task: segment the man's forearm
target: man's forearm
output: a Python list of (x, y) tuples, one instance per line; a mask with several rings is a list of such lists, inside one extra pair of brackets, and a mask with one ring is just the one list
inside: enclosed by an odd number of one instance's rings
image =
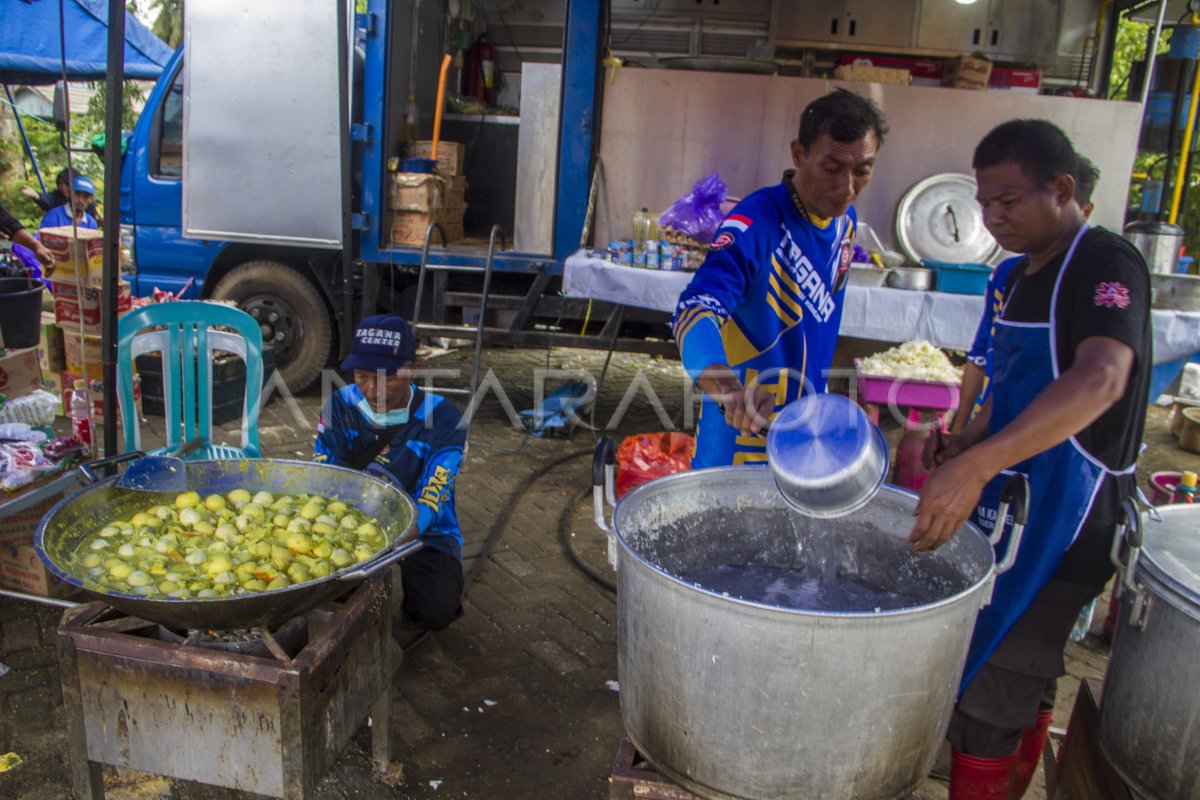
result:
[[(983, 440), (961, 456), (973, 462), (976, 470), (988, 479), (1008, 468), (1059, 444), (1088, 427), (1121, 397), (1127, 375), (1115, 375), (1112, 365), (1092, 362), (1077, 364), (1044, 389), (1016, 419), (992, 436)], [(970, 427), (974, 429), (976, 420)]]

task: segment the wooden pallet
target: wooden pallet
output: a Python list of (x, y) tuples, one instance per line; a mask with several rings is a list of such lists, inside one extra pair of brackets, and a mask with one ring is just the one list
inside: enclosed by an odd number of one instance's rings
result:
[(680, 787), (663, 776), (638, 752), (628, 737), (622, 737), (609, 780), (609, 800), (702, 800), (696, 795)]

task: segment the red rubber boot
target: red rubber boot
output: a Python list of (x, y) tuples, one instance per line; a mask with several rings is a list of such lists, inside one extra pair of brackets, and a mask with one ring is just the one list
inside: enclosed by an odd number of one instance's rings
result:
[(1016, 752), (1016, 759), (1013, 766), (1013, 781), (1008, 800), (1021, 800), (1027, 789), (1036, 770), (1047, 740), (1053, 716), (1053, 709), (1040, 709), (1037, 714), (1035, 726), (1024, 730)]
[(1017, 752), (1003, 758), (995, 759), (980, 758), (962, 753), (955, 749), (952, 753), (951, 776), (949, 790), (949, 800), (1009, 800), (1013, 779), (1013, 769), (1017, 756)]

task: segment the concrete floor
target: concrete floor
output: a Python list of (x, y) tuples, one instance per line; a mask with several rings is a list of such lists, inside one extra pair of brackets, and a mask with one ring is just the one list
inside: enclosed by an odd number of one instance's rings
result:
[[(457, 502), (466, 541), (465, 568), (471, 571), (502, 508), (513, 506), (495, 549), (468, 590), (463, 620), (413, 646), (394, 678), (392, 727), (396, 768), (385, 783), (370, 768), (370, 736), (364, 727), (314, 794), (317, 799), (460, 797), (485, 798), (607, 798), (608, 778), (621, 734), (616, 656), (617, 611), (612, 594), (585, 576), (565, 555), (557, 534), (562, 519), (578, 556), (602, 575), (613, 578), (604, 557), (605, 540), (591, 521), (589, 482), (592, 434), (581, 428), (568, 440), (529, 437), (513, 426), (496, 391), (482, 405), (471, 434), (471, 447), (458, 483)], [(0, 659), (12, 670), (0, 680), (0, 753), (15, 752), (24, 762), (0, 774), (0, 798), (48, 800), (70, 796), (61, 692), (53, 642), (60, 611), (0, 598)], [(681, 418), (688, 403), (678, 362), (631, 355), (616, 356), (597, 405), (596, 421), (617, 437), (661, 428)], [(536, 369), (600, 371), (603, 355), (586, 351), (491, 349), (483, 358), (513, 409), (532, 406)], [(278, 400), (267, 408), (260, 424), (265, 456), (308, 459), (321, 398), (314, 390), (292, 401)], [(241, 793), (108, 768), (106, 778), (109, 798), (199, 800), (247, 797)], [(1080, 678), (1103, 676), (1108, 648), (1095, 634), (1067, 647), (1068, 676), (1060, 684), (1056, 724), (1066, 724)], [(1149, 409), (1144, 471), (1200, 467), (1200, 457), (1178, 450), (1166, 429), (1166, 412)], [(464, 369), (470, 364), (464, 353), (450, 353), (427, 363), (436, 368)], [(917, 794), (927, 800), (946, 797), (945, 783), (929, 779)], [(161, 435), (161, 419), (147, 421), (150, 440)], [(1044, 798), (1040, 772), (1028, 797)], [(894, 445), (900, 431), (894, 424), (884, 423)], [(545, 472), (522, 492), (532, 475)]]

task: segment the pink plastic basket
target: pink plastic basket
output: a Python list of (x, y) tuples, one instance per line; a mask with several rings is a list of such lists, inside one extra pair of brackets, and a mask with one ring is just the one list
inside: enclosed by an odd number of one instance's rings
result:
[[(935, 410), (948, 410), (957, 408), (959, 400), (959, 385), (955, 383), (930, 381), (908, 380), (900, 378), (866, 375), (859, 370), (857, 376), (858, 402), (899, 407), (897, 408), (911, 407)], [(857, 359), (855, 365), (857, 369), (860, 363)]]

